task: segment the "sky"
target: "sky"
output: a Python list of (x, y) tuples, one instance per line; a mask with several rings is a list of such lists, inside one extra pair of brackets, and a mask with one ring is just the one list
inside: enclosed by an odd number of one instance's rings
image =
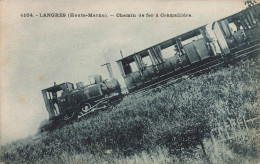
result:
[[(245, 8), (243, 1), (238, 0), (228, 1), (148, 1), (121, 1), (117, 0), (107, 1), (84, 1), (80, 0), (76, 1), (60, 0), (54, 1), (48, 0), (42, 1), (32, 0), (14, 1), (0, 0), (0, 63), (0, 114), (1, 120), (0, 125), (1, 143), (7, 143), (36, 133), (41, 121), (48, 119), (48, 113), (45, 107), (41, 92), (40, 90), (53, 86), (53, 82), (61, 83), (66, 82), (87, 82), (90, 75), (99, 74), (109, 77), (105, 67), (100, 66), (107, 62), (111, 62), (115, 77), (119, 79), (121, 86), (125, 85), (115, 61), (121, 58), (120, 49), (125, 57), (126, 56), (198, 27), (237, 12)], [(105, 18), (48, 18), (36, 17), (30, 18), (20, 17), (21, 13), (31, 13), (35, 14), (52, 13), (106, 13), (109, 17)], [(185, 13), (193, 15), (189, 18), (164, 18), (160, 17), (146, 18), (130, 18), (110, 17), (112, 15), (116, 15), (118, 13), (126, 14), (167, 13)]]

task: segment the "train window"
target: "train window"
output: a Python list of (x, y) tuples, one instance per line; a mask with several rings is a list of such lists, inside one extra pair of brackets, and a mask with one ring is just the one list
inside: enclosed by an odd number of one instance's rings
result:
[(59, 91), (57, 91), (57, 97), (60, 97), (62, 95), (63, 91), (61, 90)]
[(163, 58), (167, 59), (174, 56), (176, 53), (174, 45), (172, 46), (171, 46), (167, 48), (162, 50), (162, 54)]
[(143, 61), (146, 66), (148, 66), (152, 65), (152, 62), (150, 57), (149, 56), (145, 56), (147, 57), (142, 58)]
[(232, 35), (234, 34), (235, 31), (236, 33), (237, 29), (236, 25), (232, 22), (233, 23), (229, 23), (229, 25)]
[(50, 99), (49, 92), (46, 92), (47, 99)]
[(52, 93), (49, 92), (49, 96), (51, 100), (53, 97), (52, 98)]
[(134, 72), (139, 71), (139, 70), (135, 62), (131, 62), (133, 63), (130, 63), (130, 67), (132, 68), (132, 72)]
[(124, 66), (123, 67), (125, 75), (131, 74), (132, 72), (131, 66), (128, 64)]

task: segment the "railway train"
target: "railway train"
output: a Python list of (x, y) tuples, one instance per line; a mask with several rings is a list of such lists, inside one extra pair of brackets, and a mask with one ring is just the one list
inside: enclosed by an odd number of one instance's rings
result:
[[(181, 73), (186, 70), (190, 70), (195, 68), (208, 67), (217, 59), (221, 59), (234, 56), (238, 52), (248, 49), (249, 46), (253, 47), (253, 51), (259, 51), (260, 21), (260, 3), (232, 15), (197, 28), (155, 45), (125, 57), (116, 61), (129, 93), (134, 93), (149, 86)], [(81, 82), (77, 83), (75, 89), (73, 84), (68, 82), (53, 86), (42, 91), (43, 96), (50, 119), (65, 120), (75, 117), (79, 118), (95, 109), (104, 108), (123, 99), (123, 95), (119, 83), (113, 76), (110, 62), (106, 64), (110, 76), (110, 80), (103, 80), (100, 75), (93, 76), (95, 82), (89, 85), (85, 85)], [(172, 56), (166, 59), (164, 56), (164, 50), (169, 49), (172, 51)]]

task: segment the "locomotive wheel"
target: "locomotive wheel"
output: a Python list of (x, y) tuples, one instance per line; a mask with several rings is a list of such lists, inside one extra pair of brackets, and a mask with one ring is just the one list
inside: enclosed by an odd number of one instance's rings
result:
[(82, 112), (86, 113), (86, 112), (90, 111), (91, 107), (91, 104), (87, 103), (85, 103), (82, 108)]

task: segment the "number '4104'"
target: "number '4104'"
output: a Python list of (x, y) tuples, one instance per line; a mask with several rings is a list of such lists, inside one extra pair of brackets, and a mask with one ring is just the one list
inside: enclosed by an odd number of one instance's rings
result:
[(21, 16), (22, 17), (34, 17), (32, 13), (21, 13), (20, 17)]

